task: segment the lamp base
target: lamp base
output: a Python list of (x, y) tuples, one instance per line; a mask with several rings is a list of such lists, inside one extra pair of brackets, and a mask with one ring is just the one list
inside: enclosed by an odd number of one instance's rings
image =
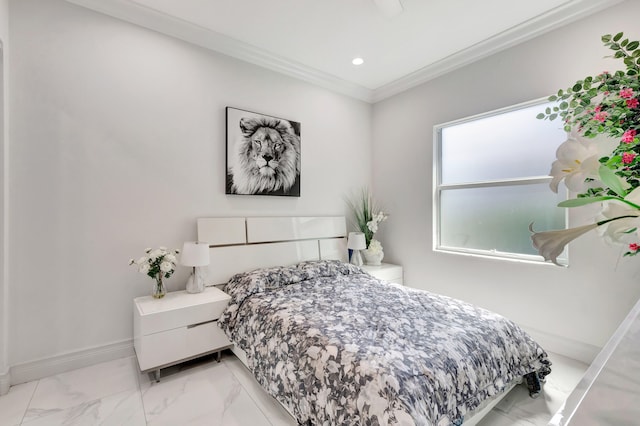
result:
[(361, 250), (353, 250), (353, 254), (352, 252), (350, 263), (358, 267), (363, 265), (362, 257), (360, 251)]
[(205, 288), (204, 281), (201, 276), (198, 272), (196, 266), (192, 272), (189, 276), (186, 285), (185, 289), (187, 293), (198, 293), (203, 292)]

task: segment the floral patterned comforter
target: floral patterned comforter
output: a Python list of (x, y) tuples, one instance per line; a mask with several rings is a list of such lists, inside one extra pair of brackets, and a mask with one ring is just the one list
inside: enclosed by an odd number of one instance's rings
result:
[(501, 392), (514, 380), (528, 375), (527, 380), (542, 378), (550, 372), (550, 363), (544, 350), (514, 323), (494, 313), (452, 298), (386, 283), (374, 278), (355, 266), (335, 261), (314, 261), (288, 267), (269, 268), (235, 275), (224, 289), (232, 297), (219, 322), (231, 340), (246, 352), (248, 365), (259, 383), (294, 415), (300, 424), (337, 425), (437, 425), (462, 424), (465, 415), (487, 399)]

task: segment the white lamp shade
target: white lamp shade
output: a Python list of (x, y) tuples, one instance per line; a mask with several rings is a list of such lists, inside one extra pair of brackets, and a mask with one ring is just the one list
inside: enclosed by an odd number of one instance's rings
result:
[(362, 250), (366, 249), (366, 241), (364, 233), (360, 232), (350, 232), (348, 238), (347, 248), (354, 250)]
[(183, 266), (193, 266), (193, 267), (209, 265), (210, 261), (209, 250), (209, 244), (204, 242), (184, 242), (180, 262)]

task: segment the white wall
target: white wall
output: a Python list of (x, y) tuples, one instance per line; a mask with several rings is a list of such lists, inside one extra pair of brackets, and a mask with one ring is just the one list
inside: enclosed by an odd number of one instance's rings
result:
[[(342, 196), (373, 179), (375, 195), (392, 215), (380, 230), (387, 260), (403, 263), (407, 283), (462, 298), (502, 313), (527, 326), (573, 344), (578, 350), (602, 345), (640, 294), (636, 260), (618, 262), (618, 252), (607, 248), (592, 234), (572, 245), (570, 269), (432, 253), (431, 221), (432, 126), (436, 124), (547, 95), (581, 77), (614, 67), (599, 39), (600, 34), (624, 30), (640, 39), (634, 20), (640, 13), (640, 4), (632, 1), (462, 69), (375, 105), (371, 106), (307, 84), (72, 5), (62, 0), (22, 0), (9, 3), (11, 49), (9, 65), (10, 148), (9, 153), (9, 204), (1, 213), (8, 222), (8, 277), (0, 282), (0, 344), (0, 377), (5, 363), (15, 368), (119, 344), (129, 345), (131, 334), (131, 299), (150, 292), (151, 280), (127, 265), (128, 258), (139, 256), (146, 246), (179, 247), (184, 240), (195, 239), (195, 218), (204, 216), (249, 215), (328, 215), (348, 213)], [(301, 198), (225, 196), (224, 191), (224, 106), (235, 106), (302, 121), (303, 173)], [(170, 291), (183, 288), (187, 273), (182, 267), (168, 283)], [(0, 0), (0, 38), (6, 39), (6, 0)], [(590, 217), (572, 215), (574, 225)]]
[(9, 31), (8, 20), (8, 0), (0, 0), (0, 129), (0, 396), (8, 391), (10, 382), (9, 371), (8, 352), (9, 292), (5, 256), (7, 252), (5, 246), (6, 240), (5, 236), (7, 224), (6, 217), (6, 201), (8, 181), (7, 177), (8, 167), (8, 133), (6, 124), (7, 84), (7, 71), (8, 35)]
[[(387, 259), (402, 263), (405, 269), (405, 281), (410, 285), (458, 297), (504, 314), (528, 328), (541, 331), (550, 350), (560, 348), (577, 356), (603, 345), (640, 295), (640, 259), (619, 259), (620, 251), (606, 246), (594, 233), (577, 240), (570, 248), (570, 268), (564, 269), (547, 265), (534, 265), (432, 252), (432, 169), (433, 151), (432, 130), (434, 125), (534, 99), (542, 98), (571, 85), (579, 78), (621, 68), (616, 60), (602, 58), (611, 52), (602, 46), (600, 35), (624, 31), (633, 39), (640, 39), (637, 23), (640, 15), (640, 2), (628, 1), (598, 14), (473, 64), (374, 105), (373, 120), (373, 175), (375, 193), (392, 215), (381, 229)], [(593, 217), (579, 209), (570, 216), (572, 226), (586, 223)]]
[[(128, 258), (140, 256), (145, 247), (164, 245), (177, 248), (196, 237), (195, 218), (210, 216), (275, 215), (340, 215), (348, 213), (343, 197), (357, 187), (370, 183), (372, 106), (58, 0), (23, 0), (10, 3), (12, 52), (21, 52), (11, 56), (11, 163), (10, 226), (10, 364), (14, 366), (123, 341), (132, 337), (132, 298), (150, 293), (152, 280), (127, 265)], [(225, 196), (225, 105), (291, 118), (302, 123), (302, 197)], [(168, 282), (169, 290), (183, 289), (188, 270), (182, 267)]]

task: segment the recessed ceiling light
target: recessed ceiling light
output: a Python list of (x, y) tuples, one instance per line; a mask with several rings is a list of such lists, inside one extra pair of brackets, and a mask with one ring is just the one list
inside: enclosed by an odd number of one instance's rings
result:
[(362, 65), (364, 62), (363, 58), (357, 57), (353, 59), (352, 62), (353, 65)]

